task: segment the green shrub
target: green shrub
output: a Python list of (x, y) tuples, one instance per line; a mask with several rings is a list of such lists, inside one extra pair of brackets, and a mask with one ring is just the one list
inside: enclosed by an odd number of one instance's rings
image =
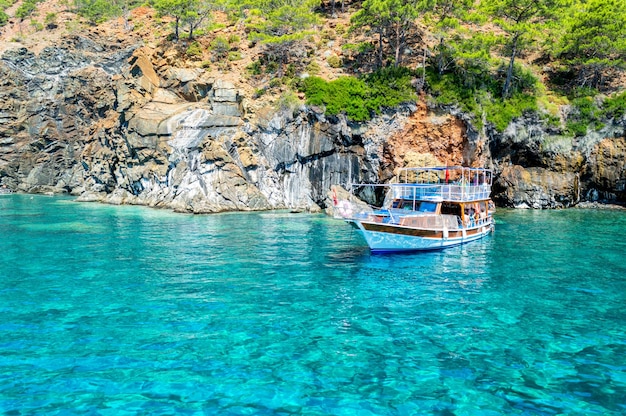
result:
[(626, 90), (620, 94), (615, 95), (614, 97), (610, 97), (605, 100), (602, 106), (601, 115), (605, 118), (619, 118), (623, 117), (626, 112)]
[(52, 12), (46, 14), (44, 21), (46, 28), (51, 29), (53, 29), (57, 27), (57, 14)]
[(336, 55), (332, 55), (327, 58), (327, 62), (331, 68), (339, 68), (342, 66), (342, 62), (341, 58)]
[(93, 23), (98, 24), (117, 16), (120, 16), (122, 12), (120, 6), (115, 3), (104, 0), (75, 0), (76, 9), (78, 14), (86, 18)]
[(568, 121), (567, 124), (567, 131), (575, 136), (583, 136), (587, 134), (588, 126), (587, 122), (581, 121)]
[[(506, 100), (501, 98), (503, 83), (503, 79), (495, 76), (491, 70), (491, 63), (478, 54), (471, 59), (459, 61), (452, 71), (440, 75), (432, 68), (427, 68), (426, 75), (428, 90), (433, 96), (436, 103), (446, 105), (458, 105), (462, 111), (473, 116), (473, 122), (478, 128), (482, 126), (483, 114), (485, 120), (493, 124), (498, 131), (503, 131), (514, 118), (519, 117), (526, 111), (538, 111), (536, 94), (538, 82), (532, 72), (517, 64), (514, 69), (515, 83), (512, 90), (512, 96)], [(505, 70), (501, 66), (499, 74)]]
[(36, 4), (41, 0), (24, 0), (20, 6), (17, 9), (15, 13), (15, 17), (20, 18), (18, 19), (23, 20), (27, 17), (31, 15), (37, 8)]
[(347, 76), (328, 82), (318, 77), (310, 77), (301, 81), (300, 88), (306, 95), (308, 104), (313, 105), (324, 106), (327, 114), (332, 115), (343, 113), (350, 119), (356, 121), (364, 121), (370, 119), (373, 114), (378, 114), (383, 108), (394, 107), (404, 102), (413, 101), (417, 99), (415, 92), (410, 83), (413, 73), (410, 69), (403, 68), (387, 68), (360, 78)]
[(241, 39), (240, 38), (239, 36), (235, 34), (231, 34), (228, 39), (229, 46), (230, 45), (239, 43)]
[(246, 68), (250, 75), (261, 75), (262, 73), (262, 63), (259, 61), (255, 61), (251, 63), (246, 67)]
[(300, 106), (301, 102), (297, 95), (293, 91), (289, 90), (281, 94), (277, 102), (277, 108), (281, 110), (285, 110), (293, 112)]
[(317, 75), (321, 72), (321, 68), (317, 61), (313, 60), (307, 65), (306, 70), (309, 74), (313, 76)]
[(200, 44), (196, 41), (195, 41), (190, 44), (189, 45), (186, 51), (187, 56), (190, 57), (197, 57), (202, 56), (202, 48)]
[(334, 40), (337, 37), (335, 31), (331, 29), (326, 29), (322, 31), (321, 36), (322, 41)]
[(280, 87), (282, 84), (282, 79), (280, 78), (274, 78), (270, 80), (269, 87), (272, 88)]
[(2, 10), (0, 10), (0, 27), (5, 26), (9, 19), (9, 16)]
[(506, 100), (498, 99), (492, 100), (485, 102), (484, 107), (485, 116), (486, 120), (492, 123), (498, 131), (503, 132), (513, 119), (521, 116), (528, 111), (537, 111), (538, 108), (535, 96), (526, 94), (518, 94)]
[(265, 66), (265, 73), (271, 74), (277, 72), (279, 68), (279, 64), (278, 63), (274, 61), (269, 61)]
[(30, 24), (30, 25), (35, 31), (39, 31), (43, 30), (44, 27), (42, 23), (41, 23), (35, 19), (31, 19)]
[(417, 99), (415, 90), (411, 83), (413, 78), (416, 76), (415, 72), (403, 67), (390, 67), (365, 75), (363, 78), (370, 88), (372, 95), (370, 106), (377, 114), (381, 108), (390, 108), (395, 107), (404, 102), (414, 101)]
[(237, 51), (232, 51), (228, 52), (228, 60), (231, 61), (241, 60), (242, 58), (241, 52)]
[(596, 128), (600, 128), (601, 124), (598, 119), (599, 110), (591, 97), (583, 97), (575, 98), (572, 103), (574, 110), (570, 115), (567, 122), (567, 130), (575, 136), (582, 136), (586, 134), (589, 127)]
[(227, 58), (230, 47), (228, 43), (227, 39), (221, 36), (217, 36), (211, 43), (210, 46), (213, 53), (217, 59)]

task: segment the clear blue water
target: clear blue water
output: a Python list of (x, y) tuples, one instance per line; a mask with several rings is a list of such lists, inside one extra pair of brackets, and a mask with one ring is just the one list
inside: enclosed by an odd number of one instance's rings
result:
[(626, 413), (626, 213), (614, 211), (502, 211), (498, 213), (496, 233), (478, 242), (436, 253), (371, 255), (358, 235), (345, 224), (320, 215), (263, 213), (193, 216), (143, 208), (74, 203), (68, 199), (17, 195), (0, 197), (0, 412), (6, 414), (151, 414), (462, 415), (614, 415)]

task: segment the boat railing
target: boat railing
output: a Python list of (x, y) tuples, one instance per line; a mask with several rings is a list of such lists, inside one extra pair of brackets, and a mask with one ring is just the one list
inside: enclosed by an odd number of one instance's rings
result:
[(393, 194), (393, 199), (418, 200), (449, 201), (476, 201), (489, 199), (491, 190), (490, 185), (484, 184), (479, 185), (467, 184), (390, 184)]

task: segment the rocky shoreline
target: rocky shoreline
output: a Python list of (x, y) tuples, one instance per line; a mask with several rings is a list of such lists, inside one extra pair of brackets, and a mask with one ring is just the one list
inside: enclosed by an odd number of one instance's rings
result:
[(366, 123), (352, 123), (343, 117), (326, 117), (320, 109), (257, 102), (245, 92), (244, 80), (224, 79), (199, 67), (180, 67), (175, 54), (158, 48), (74, 34), (57, 47), (47, 47), (37, 54), (23, 46), (5, 51), (0, 60), (0, 184), (17, 191), (31, 193), (68, 193), (83, 201), (97, 201), (114, 204), (138, 204), (184, 212), (205, 213), (226, 211), (285, 209), (317, 212), (327, 208), (329, 187), (354, 182), (384, 182), (392, 176), (395, 168), (422, 160), (437, 160), (441, 163), (488, 166), (495, 170), (494, 199), (498, 205), (521, 208), (562, 208), (576, 206), (603, 207), (598, 200), (613, 204), (626, 202), (626, 115), (619, 120), (608, 120), (603, 129), (572, 139), (530, 115), (517, 119), (503, 134), (488, 128), (477, 130), (456, 108), (428, 108), (426, 96), (418, 103), (387, 112)]

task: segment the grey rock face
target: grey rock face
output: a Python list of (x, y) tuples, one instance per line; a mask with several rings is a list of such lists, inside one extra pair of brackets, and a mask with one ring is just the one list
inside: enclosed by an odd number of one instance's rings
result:
[[(242, 210), (286, 209), (318, 211), (329, 205), (328, 190), (334, 185), (378, 181), (384, 169), (386, 177), (393, 169), (385, 159), (384, 147), (389, 134), (402, 132), (416, 108), (409, 105), (361, 124), (350, 123), (343, 117), (325, 117), (321, 109), (303, 107), (291, 112), (266, 107), (249, 114), (239, 87), (230, 82), (210, 77), (202, 68), (178, 68), (165, 64), (156, 51), (146, 47), (113, 48), (93, 38), (74, 36), (56, 48), (47, 48), (37, 55), (24, 48), (7, 51), (0, 61), (0, 184), (25, 192), (67, 192), (84, 201), (101, 201), (114, 204), (139, 204), (197, 213)], [(480, 133), (458, 112), (456, 116), (467, 124), (467, 154), (487, 140), (495, 173), (494, 196), (500, 205), (537, 208), (567, 207), (584, 200), (626, 201), (626, 158), (625, 119), (613, 121), (603, 130), (573, 140), (543, 126), (539, 120), (527, 116), (513, 123), (503, 135), (489, 130)]]
[(491, 153), (496, 172), (496, 179), (494, 185), (494, 198), (499, 205), (515, 207), (548, 208), (558, 208), (574, 206), (582, 201), (598, 201), (612, 203), (626, 203), (626, 193), (623, 188), (626, 181), (626, 147), (625, 118), (618, 120), (610, 120), (601, 131), (590, 131), (585, 136), (577, 137), (568, 136), (545, 126), (536, 116), (525, 116), (510, 124), (504, 134), (489, 132)]

